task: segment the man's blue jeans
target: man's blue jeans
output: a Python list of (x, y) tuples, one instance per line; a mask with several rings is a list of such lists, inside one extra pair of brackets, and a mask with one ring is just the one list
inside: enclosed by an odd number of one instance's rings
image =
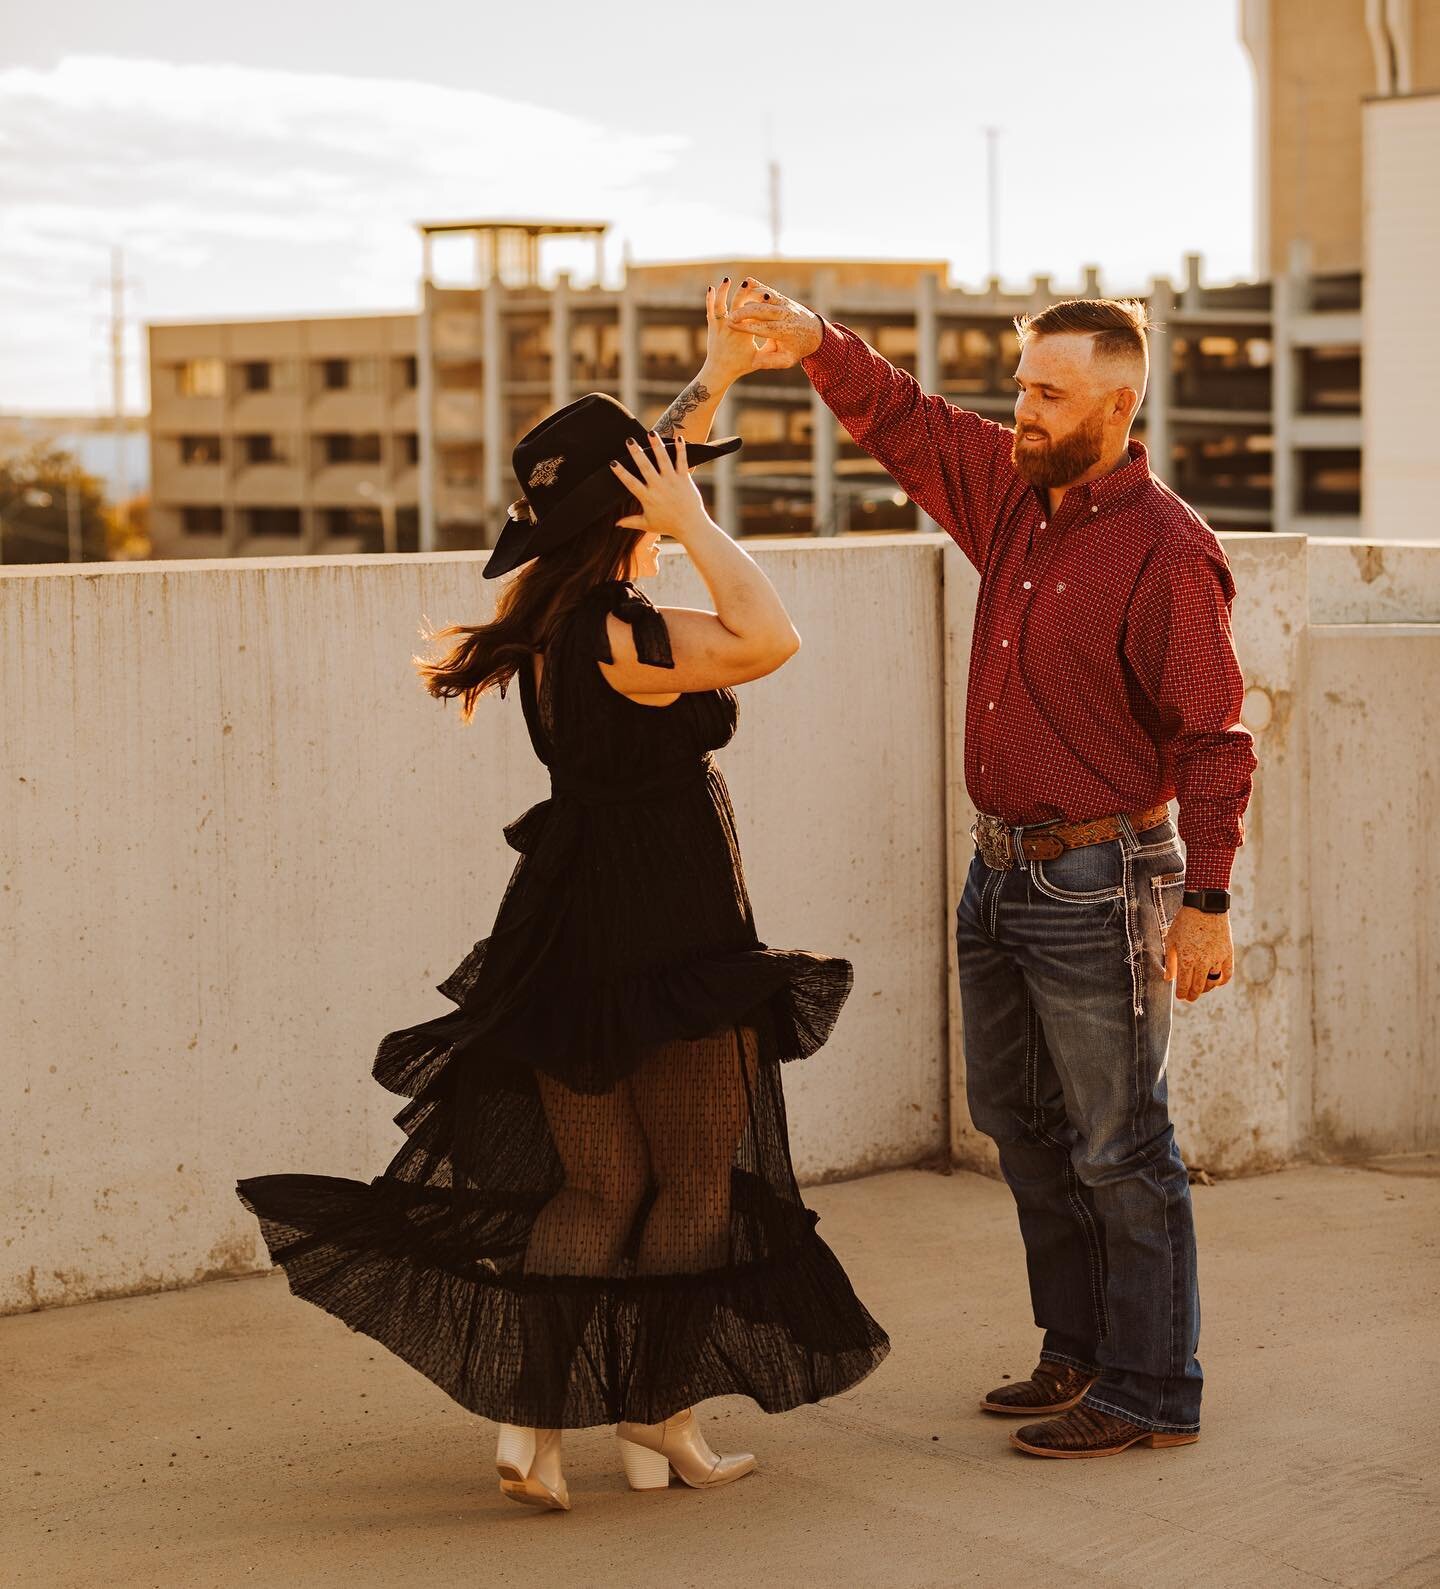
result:
[(969, 1109), (976, 1128), (997, 1142), (1002, 1172), (1016, 1198), (1036, 1324), (1045, 1331), (1041, 1358), (1099, 1371), (1085, 1403), (1152, 1429), (1180, 1432), (1198, 1430), (1202, 1379), (1196, 1356), (1200, 1316), (1189, 1183), (1169, 1118), (1165, 1081), (1173, 987), (1163, 979), (1163, 934), (1180, 907), (1184, 864), (1169, 821), (1138, 836), (1127, 827), (1120, 838), (1005, 871), (993, 870), (976, 854), (957, 913), (957, 941)]

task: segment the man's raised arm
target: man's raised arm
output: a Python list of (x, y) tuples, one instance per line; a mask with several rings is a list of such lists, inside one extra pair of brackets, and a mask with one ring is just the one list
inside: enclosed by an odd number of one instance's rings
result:
[(977, 568), (983, 565), (1005, 494), (1025, 488), (1011, 465), (1011, 430), (924, 392), (916, 379), (888, 362), (848, 328), (824, 321), (819, 315), (751, 278), (740, 284), (730, 316), (733, 329), (766, 339), (756, 358), (760, 368), (784, 368), (799, 362), (818, 393), (855, 441), (881, 464), (914, 501), (948, 532)]

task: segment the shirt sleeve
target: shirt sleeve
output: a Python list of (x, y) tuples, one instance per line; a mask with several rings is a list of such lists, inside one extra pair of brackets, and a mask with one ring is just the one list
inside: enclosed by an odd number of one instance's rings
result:
[(836, 415), (852, 438), (878, 461), (915, 502), (949, 533), (977, 568), (983, 565), (1005, 493), (1019, 481), (1011, 463), (1012, 431), (925, 392), (913, 377), (889, 363), (846, 327), (825, 322), (821, 346), (801, 364), (819, 396)]
[(1248, 804), (1256, 762), (1251, 733), (1240, 724), (1244, 685), (1229, 624), (1234, 582), (1217, 542), (1212, 551), (1184, 541), (1158, 548), (1143, 568), (1128, 608), (1122, 644), (1123, 656), (1151, 709), (1152, 728), (1179, 802), (1178, 830), (1186, 846), (1186, 885), (1196, 889), (1227, 889), (1235, 852), (1244, 842), (1243, 814)]

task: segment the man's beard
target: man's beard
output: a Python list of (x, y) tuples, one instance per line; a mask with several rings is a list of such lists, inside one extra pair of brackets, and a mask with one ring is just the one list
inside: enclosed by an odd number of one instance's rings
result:
[(1084, 474), (1099, 461), (1103, 450), (1103, 414), (1099, 407), (1059, 441), (1052, 438), (1043, 443), (1028, 443), (1022, 447), (1020, 431), (1017, 427), (1012, 443), (1012, 462), (1017, 472), (1034, 487), (1046, 489), (1068, 485)]

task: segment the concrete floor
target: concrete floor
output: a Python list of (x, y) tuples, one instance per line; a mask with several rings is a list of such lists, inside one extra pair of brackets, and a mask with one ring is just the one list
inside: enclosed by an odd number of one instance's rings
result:
[(0, 1319), (2, 1580), (19, 1585), (300, 1586), (310, 1589), (469, 1585), (764, 1586), (1141, 1585), (1207, 1586), (1378, 1585), (1419, 1589), (1440, 1584), (1440, 1327), (1440, 1182), (1433, 1162), (1399, 1161), (1379, 1168), (1308, 1168), (1196, 1190), (1206, 1315), (1202, 1352), (1208, 1378), (1203, 1441), (1193, 1447), (1076, 1464), (1029, 1459), (1007, 1447), (1008, 1424), (975, 1410), (976, 1395), (1004, 1375), (1028, 1372), (1034, 1349), (1008, 1192), (976, 1176), (901, 1172), (809, 1191), (826, 1235), (895, 1342), (891, 1357), (868, 1381), (838, 1401), (770, 1419), (742, 1400), (707, 1403), (707, 1424), (717, 1446), (757, 1450), (762, 1471), (723, 1492), (629, 1493), (604, 1430), (566, 1438), (572, 1514), (540, 1514), (502, 1500), (492, 1472), (492, 1432), (405, 1365), (290, 1294), (277, 1274)]

